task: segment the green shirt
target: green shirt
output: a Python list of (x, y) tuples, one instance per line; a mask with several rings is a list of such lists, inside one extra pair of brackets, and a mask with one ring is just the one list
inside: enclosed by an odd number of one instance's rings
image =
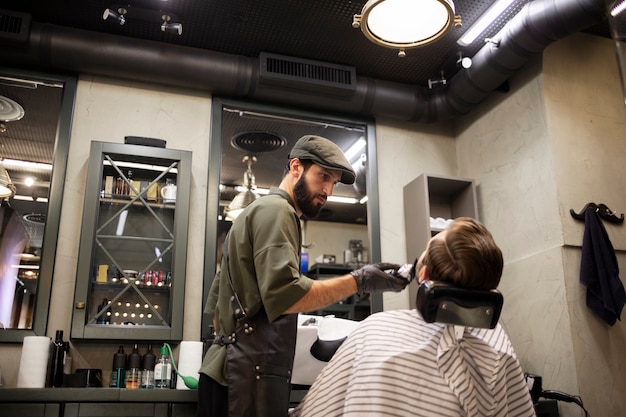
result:
[[(270, 321), (274, 321), (308, 292), (312, 285), (312, 280), (300, 274), (300, 255), (301, 239), (300, 222), (290, 197), (284, 190), (272, 188), (269, 194), (254, 201), (240, 214), (232, 225), (227, 243), (228, 247), (228, 260), (222, 259), (221, 271), (216, 274), (210, 290), (205, 312), (215, 317), (217, 335), (227, 335), (234, 332), (236, 325), (230, 300), (231, 292), (226, 271), (229, 270), (235, 290), (248, 315), (252, 316), (264, 307)], [(200, 371), (223, 385), (227, 385), (226, 346), (212, 345), (205, 356)]]

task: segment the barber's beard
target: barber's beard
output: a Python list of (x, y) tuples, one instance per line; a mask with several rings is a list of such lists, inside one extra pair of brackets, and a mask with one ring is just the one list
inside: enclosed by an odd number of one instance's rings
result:
[(308, 219), (314, 219), (319, 215), (323, 206), (324, 205), (317, 201), (318, 195), (313, 194), (309, 189), (304, 173), (294, 186), (294, 194), (297, 206), (299, 207), (303, 215)]

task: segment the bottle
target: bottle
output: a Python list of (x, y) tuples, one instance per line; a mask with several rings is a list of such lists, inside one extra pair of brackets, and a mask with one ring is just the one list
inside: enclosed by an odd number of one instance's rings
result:
[(123, 346), (119, 346), (118, 351), (114, 356), (113, 361), (112, 371), (109, 386), (116, 388), (125, 388), (125, 377), (126, 363), (127, 361)]
[(139, 352), (137, 343), (135, 344), (132, 353), (128, 357), (128, 369), (126, 373), (126, 379), (125, 388), (130, 389), (139, 389), (141, 382), (141, 378), (142, 358)]
[(64, 347), (63, 374), (70, 374), (72, 373), (71, 368), (72, 370), (72, 357), (70, 354), (70, 346), (68, 341), (66, 341), (62, 343), (64, 343)]
[(148, 345), (147, 351), (143, 357), (143, 363), (141, 377), (141, 389), (153, 389), (155, 386), (154, 368), (155, 370), (156, 357), (153, 352), (152, 345)]
[(124, 181), (123, 184), (123, 195), (128, 196), (132, 195), (131, 194), (130, 184), (132, 183), (132, 177), (133, 175), (132, 170), (129, 170), (127, 174), (127, 181)]
[(110, 324), (111, 320), (111, 307), (110, 307), (108, 298), (103, 298), (103, 300), (101, 304), (98, 308), (98, 313), (99, 313), (104, 310), (106, 310), (106, 312), (102, 314), (98, 317), (97, 322), (99, 324)]
[(62, 387), (63, 381), (63, 362), (65, 354), (65, 348), (63, 340), (63, 330), (56, 330), (55, 340), (51, 342), (48, 362), (48, 366), (45, 387)]
[(173, 180), (167, 177), (166, 181), (166, 185), (161, 189), (161, 193), (163, 200), (164, 203), (175, 203), (176, 199), (177, 187)]
[(124, 181), (121, 176), (118, 176), (116, 179), (115, 185), (114, 194), (118, 196), (122, 195), (124, 190)]
[(160, 350), (160, 355), (155, 367), (154, 373), (155, 383), (155, 388), (162, 389), (169, 389), (171, 386), (172, 366), (167, 346), (164, 344)]

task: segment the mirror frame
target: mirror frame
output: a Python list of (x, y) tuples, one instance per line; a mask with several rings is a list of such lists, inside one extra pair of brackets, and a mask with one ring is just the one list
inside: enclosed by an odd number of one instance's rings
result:
[(50, 303), (53, 276), (58, 240), (59, 227), (70, 141), (71, 128), (77, 85), (77, 78), (72, 76), (56, 75), (9, 68), (0, 67), (0, 74), (17, 78), (63, 84), (63, 90), (57, 127), (53, 163), (43, 239), (40, 267), (33, 318), (33, 324), (31, 329), (8, 329), (0, 330), (0, 343), (22, 343), (25, 336), (46, 336), (48, 321), (48, 311)]
[[(232, 99), (213, 97), (212, 102), (207, 195), (204, 267), (204, 283), (203, 287), (201, 335), (203, 340), (209, 336), (209, 327), (212, 319), (204, 311), (209, 291), (215, 275), (217, 253), (219, 200), (220, 196), (219, 186), (221, 174), (222, 137), (222, 115), (224, 107), (234, 107), (259, 112), (288, 117), (305, 119), (326, 120), (332, 123), (358, 124), (364, 126), (367, 143), (367, 177), (366, 188), (368, 197), (367, 216), (370, 262), (375, 263), (381, 260), (379, 197), (375, 125), (372, 120), (300, 109), (296, 109)], [(371, 313), (382, 311), (383, 305), (381, 293), (373, 293), (371, 300)]]

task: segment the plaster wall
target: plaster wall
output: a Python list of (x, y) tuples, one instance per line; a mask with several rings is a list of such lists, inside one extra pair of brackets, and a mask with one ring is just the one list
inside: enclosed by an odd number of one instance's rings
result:
[[(578, 212), (589, 202), (604, 203), (619, 215), (626, 212), (626, 178), (624, 174), (624, 158), (626, 154), (626, 109), (620, 83), (613, 42), (607, 39), (577, 34), (551, 46), (544, 55), (543, 75), (546, 116), (550, 121), (548, 128), (554, 152), (554, 176), (557, 182), (559, 210), (561, 217), (564, 243), (563, 254), (563, 279), (566, 292), (578, 386), (586, 407), (592, 415), (621, 416), (626, 408), (626, 334), (626, 323), (618, 320), (613, 327), (604, 322), (586, 306), (586, 289), (579, 281), (581, 250), (584, 222), (574, 220), (569, 213), (570, 208)], [(616, 253), (619, 265), (624, 269), (626, 264), (626, 226), (603, 222)], [(622, 271), (621, 280), (623, 285), (626, 281)]]
[[(620, 211), (625, 207), (624, 182), (621, 178), (624, 153), (624, 110), (611, 40), (578, 34), (556, 43), (546, 50), (541, 59), (531, 62), (525, 72), (511, 80), (512, 91), (503, 97), (490, 99), (477, 114), (460, 121), (457, 142), (459, 172), (478, 181), (480, 218), (493, 232), (505, 255), (505, 272), (500, 288), (506, 297), (502, 320), (510, 335), (524, 369), (543, 377), (544, 388), (581, 396), (590, 415), (621, 416), (626, 407), (624, 377), (624, 325), (621, 321), (611, 328), (602, 322), (585, 306), (585, 289), (578, 281), (583, 224), (574, 220), (569, 213), (570, 207), (578, 211), (589, 201), (604, 202)], [(624, 262), (624, 227), (606, 226), (618, 252), (618, 261)], [(559, 403), (561, 416), (580, 416), (582, 410), (573, 404)]]

